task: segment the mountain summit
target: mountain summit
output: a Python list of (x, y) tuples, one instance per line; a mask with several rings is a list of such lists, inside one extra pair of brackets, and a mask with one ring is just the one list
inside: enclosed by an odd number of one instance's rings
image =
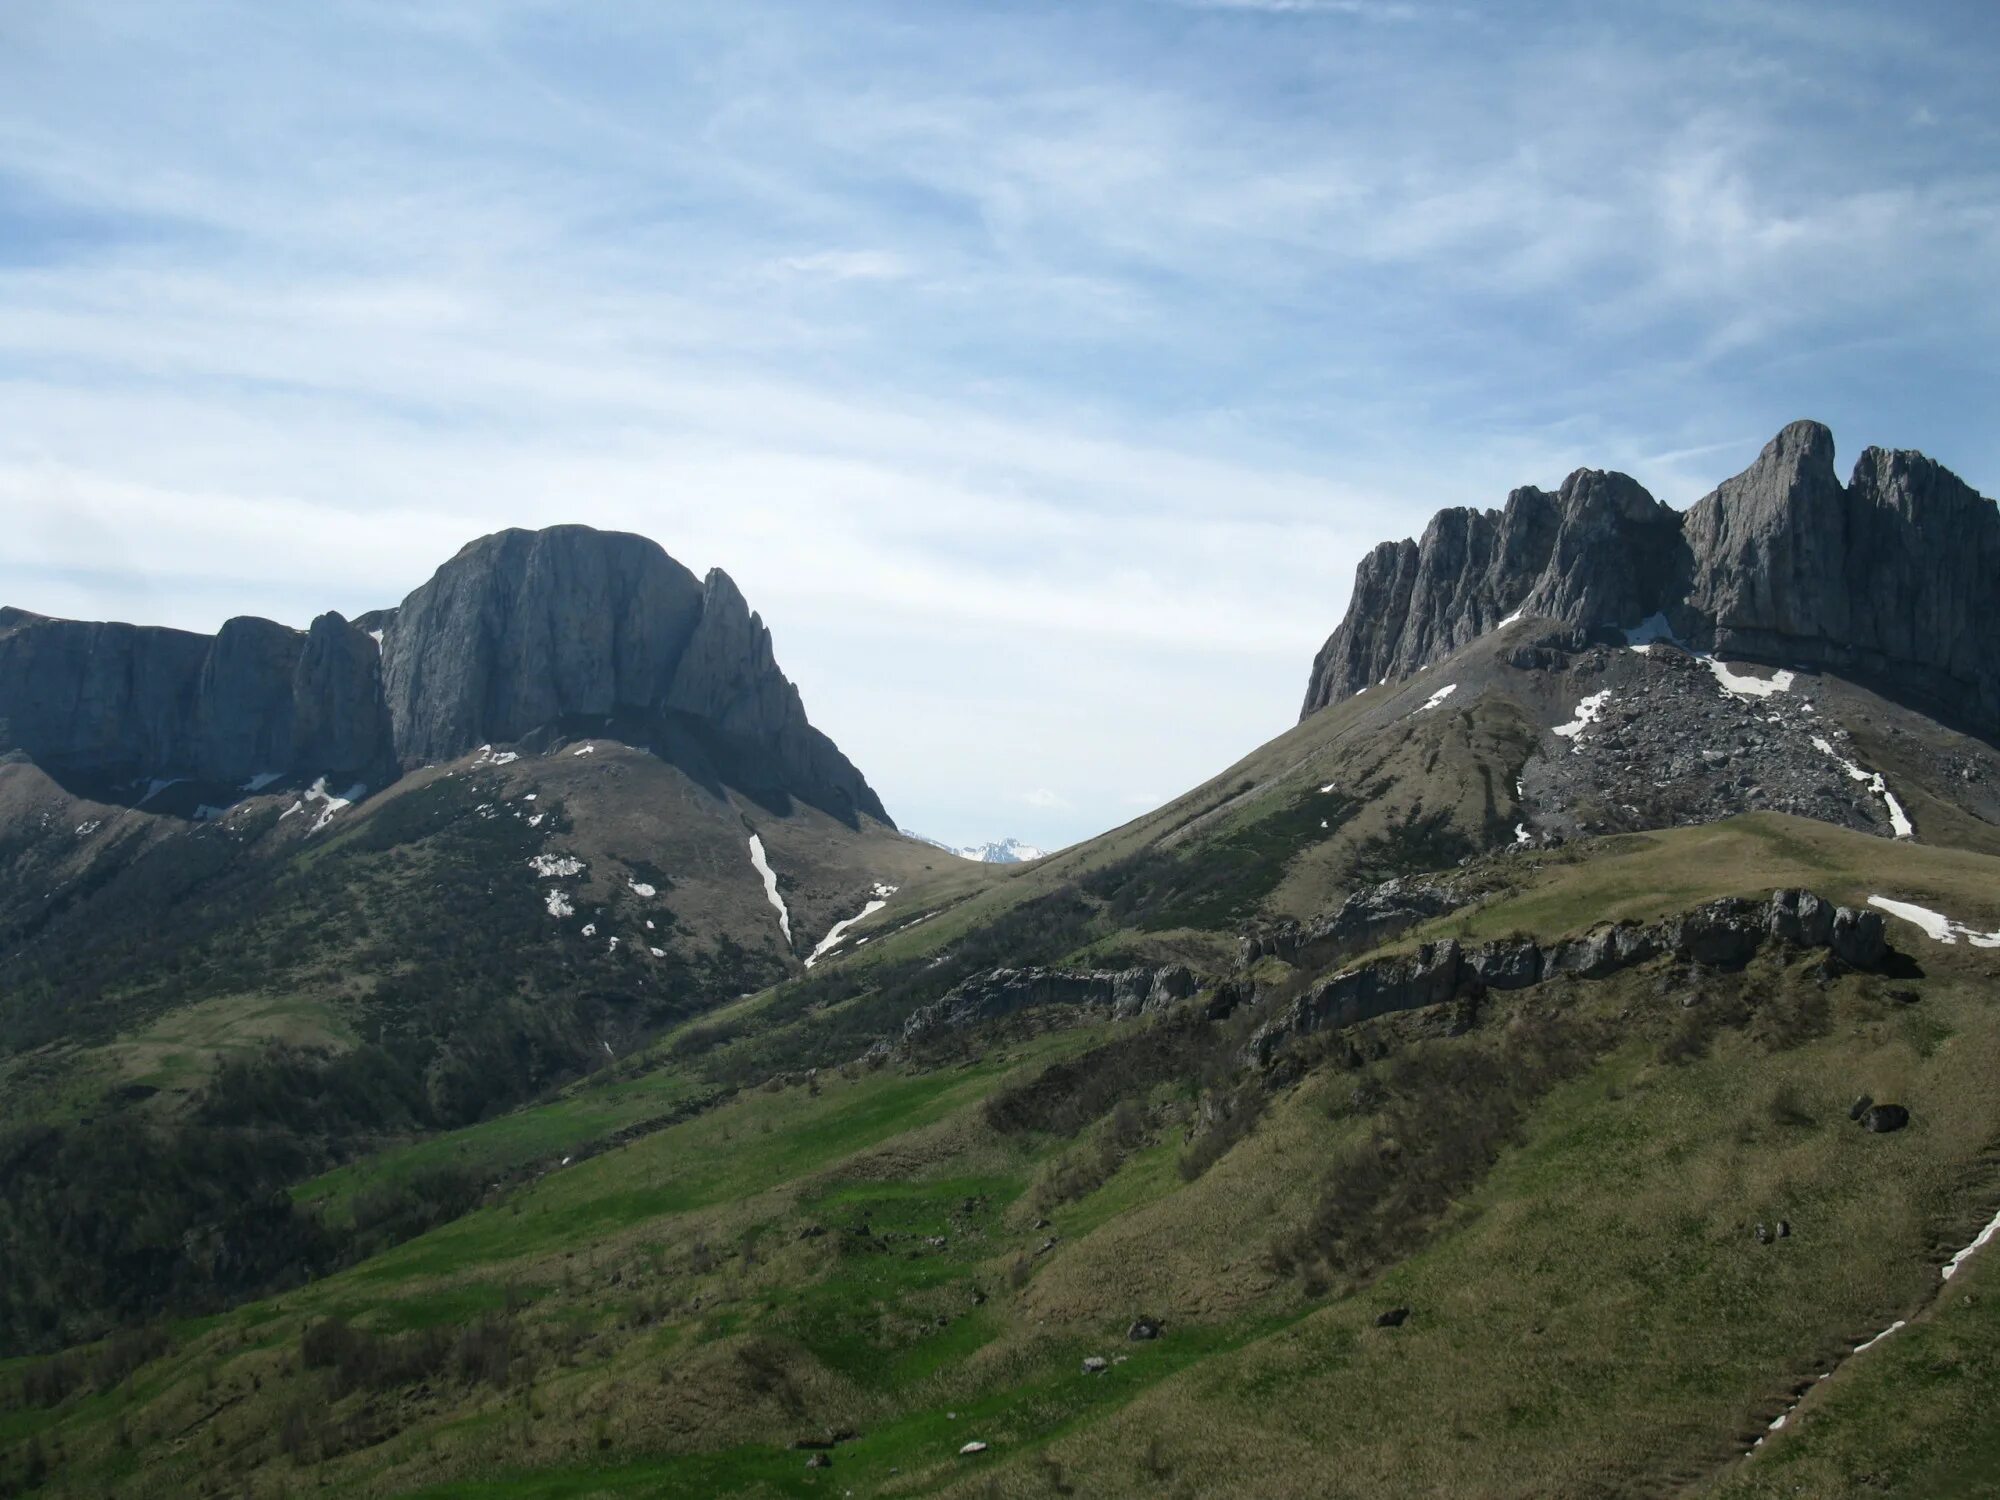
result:
[(1844, 487), (1835, 473), (1833, 434), (1820, 423), (1800, 420), (1780, 431), (1751, 467), (1679, 513), (1621, 473), (1578, 469), (1554, 495), (1530, 486), (1514, 490), (1501, 510), (1446, 509), (1435, 516), (1421, 538), (1381, 544), (1358, 567), (1348, 613), (1315, 660), (1302, 718), (1373, 685), (1405, 679), (1514, 617), (1558, 620), (1588, 635), (1669, 635), (1694, 649), (1743, 660), (1836, 671), (1953, 714), (1986, 731), (2000, 726), (2000, 608), (1990, 584), (2000, 573), (2000, 509), (1920, 452), (1867, 448)]
[(178, 779), (234, 787), (259, 778), (326, 776), (379, 789), (404, 771), (579, 721), (630, 720), (629, 731), (710, 776), (764, 795), (792, 795), (845, 821), (889, 819), (878, 796), (837, 747), (808, 722), (798, 691), (776, 664), (769, 632), (726, 573), (714, 569), (702, 582), (648, 538), (573, 525), (502, 532), (471, 542), (396, 608), (349, 621), (326, 613), (304, 633), (263, 619), (230, 619), (213, 638), (176, 630), (46, 619), (17, 609), (0, 610), (0, 752), (20, 751), (55, 773), (146, 782)]

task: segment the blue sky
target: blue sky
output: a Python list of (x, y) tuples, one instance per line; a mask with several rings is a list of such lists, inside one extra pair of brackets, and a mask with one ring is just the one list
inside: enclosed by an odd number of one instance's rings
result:
[(696, 571), (723, 565), (765, 616), (813, 717), (863, 766), (903, 824), (945, 837), (1081, 838), (1173, 795), (1292, 722), (1313, 651), (1340, 617), (1357, 556), (1449, 504), (1489, 504), (1581, 465), (1626, 469), (1674, 504), (1693, 501), (1795, 416), (1829, 421), (1847, 464), (1868, 443), (1925, 449), (1989, 494), (1999, 491), (2000, 9), (1990, 4), (1433, 4), (1426, 0), (1084, 0), (1061, 3), (560, 4), (505, 0), (297, 4), (78, 1), (0, 7), (0, 603), (209, 629), (234, 612), (289, 620), (392, 603), (473, 534), (571, 520), (646, 532)]

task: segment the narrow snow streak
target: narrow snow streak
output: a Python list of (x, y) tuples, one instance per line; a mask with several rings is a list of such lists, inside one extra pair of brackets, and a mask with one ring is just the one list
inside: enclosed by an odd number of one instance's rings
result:
[(782, 931), (789, 947), (792, 939), (789, 911), (778, 889), (777, 876), (769, 863), (760, 837), (752, 834), (748, 842), (751, 861), (762, 879), (768, 900), (778, 914)]
[(805, 961), (805, 967), (810, 968), (839, 944), (852, 926), (886, 907), (886, 901), (875, 899), (866, 903), (861, 912), (855, 916), (836, 923), (819, 943)]
[(1515, 611), (1499, 621), (1495, 628), (1496, 630), (1503, 629), (1522, 619), (1525, 611), (1517, 608)]
[(1456, 690), (1456, 684), (1448, 684), (1434, 692), (1426, 702), (1416, 709), (1412, 713), (1422, 713), (1437, 707), (1452, 695)]
[[(1949, 1281), (1970, 1257), (2000, 1234), (2000, 1213), (1996, 1213), (1994, 1217), (1969, 1244), (1955, 1254), (1941, 1269), (1941, 1279)], [(1907, 1320), (1899, 1319), (1872, 1338), (1854, 1347), (1849, 1357), (1873, 1347), (1907, 1325)], [(1781, 1430), (1806, 1397), (1804, 1392), (1769, 1425), (1768, 1432)], [(1871, 903), (1893, 911), (1904, 903), (1886, 902), (1880, 897), (1871, 897)], [(1942, 918), (1921, 908), (1906, 908), (1922, 914), (1923, 918), (1945, 922)], [(1831, 1378), (1832, 1370), (1820, 1375), (1816, 1384)], [(1752, 1446), (1752, 1452), (1764, 1445), (1765, 1438), (1761, 1437)], [(1994, 934), (1996, 942), (2000, 942), (2000, 934)], [(1919, 922), (1928, 929), (1929, 922)], [(1941, 940), (1949, 942), (1951, 938), (1947, 936)]]
[(872, 899), (864, 905), (863, 910), (855, 916), (835, 924), (816, 946), (805, 962), (805, 967), (810, 968), (840, 943), (851, 927), (884, 908), (888, 898), (896, 894), (898, 887), (878, 881), (871, 886)]
[(1942, 1268), (1942, 1279), (1950, 1280), (1968, 1258), (1995, 1238), (1996, 1234), (2000, 1234), (2000, 1211), (1994, 1217), (1967, 1246), (1958, 1251)]
[(1840, 755), (1828, 740), (1820, 736), (1813, 736), (1810, 743), (1841, 766), (1850, 779), (1866, 784), (1887, 805), (1894, 837), (1907, 839), (1913, 835), (1913, 826), (1900, 803), (1889, 790), (1885, 778), (1878, 772), (1870, 772)]

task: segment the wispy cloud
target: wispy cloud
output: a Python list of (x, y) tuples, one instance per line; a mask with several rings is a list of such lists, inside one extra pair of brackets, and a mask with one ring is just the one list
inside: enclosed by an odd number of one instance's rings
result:
[[(1792, 416), (1826, 418), (1845, 440), (1923, 445), (1991, 490), (2000, 479), (1991, 366), (2000, 242), (1999, 116), (1980, 63), (1993, 22), (1898, 16), (1892, 42), (1866, 7), (1672, 5), (1579, 26), (1418, 4), (1286, 0), (910, 12), (875, 0), (556, 12), (535, 0), (175, 7), (113, 0), (10, 17), (0, 64), (0, 458), (0, 601), (209, 627), (238, 609), (289, 618), (392, 601), (472, 533), (572, 519), (648, 532), (694, 567), (727, 566), (766, 616), (812, 710), (912, 823), (1066, 842), (1125, 815), (1131, 765), (1170, 794), (1285, 725), (1361, 551), (1451, 503), (1489, 503), (1583, 463), (1626, 468), (1676, 502), (1694, 498)], [(1062, 787), (1056, 804), (978, 790)], [(1912, 126), (1912, 96), (1949, 128)]]

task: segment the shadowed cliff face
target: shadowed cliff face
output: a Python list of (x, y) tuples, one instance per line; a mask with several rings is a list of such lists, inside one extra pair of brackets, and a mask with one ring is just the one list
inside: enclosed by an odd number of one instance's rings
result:
[(1796, 422), (1776, 436), (1751, 467), (1681, 514), (1660, 503), (1625, 475), (1585, 470), (1572, 474), (1554, 498), (1534, 489), (1515, 490), (1503, 511), (1441, 511), (1419, 542), (1387, 543), (1362, 560), (1347, 616), (1316, 658), (1302, 717), (1380, 681), (1405, 678), (1517, 614), (1555, 620), (1591, 632), (1631, 629), (1660, 614), (1687, 644), (1734, 658), (1830, 669), (1869, 679), (1929, 705), (1943, 705), (1984, 732), (2000, 725), (2000, 509), (1920, 453), (1866, 449), (1845, 487), (1835, 474), (1833, 435), (1817, 422)]
[(184, 777), (233, 785), (264, 773), (309, 773), (385, 779), (394, 761), (372, 639), (335, 614), (322, 615), (306, 633), (252, 617), (229, 620), (214, 638), (174, 630), (49, 619), (11, 610), (0, 615), (0, 750), (19, 751), (54, 768), (98, 777)]
[(336, 775), (379, 788), (406, 769), (578, 719), (627, 718), (677, 744), (692, 740), (704, 765), (720, 779), (763, 793), (795, 796), (844, 819), (888, 817), (859, 771), (808, 722), (798, 692), (776, 665), (768, 631), (719, 569), (703, 582), (645, 538), (568, 525), (537, 532), (509, 530), (472, 542), (400, 605), (351, 623), (328, 613), (303, 632), (256, 618), (231, 619), (214, 638), (173, 630), (45, 619), (17, 610), (0, 610), (0, 752), (21, 752), (50, 769), (96, 777), (170, 778), (239, 784), (261, 774)]

